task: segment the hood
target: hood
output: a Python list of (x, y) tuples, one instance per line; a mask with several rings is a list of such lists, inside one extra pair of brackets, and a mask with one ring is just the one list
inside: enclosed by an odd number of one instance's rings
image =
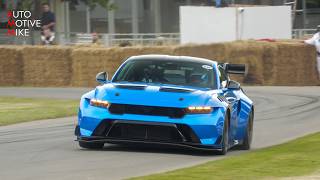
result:
[(152, 85), (128, 83), (109, 83), (102, 86), (97, 87), (95, 91), (95, 98), (108, 101), (111, 103), (128, 104), (151, 106), (176, 107), (184, 108), (191, 106), (220, 106), (215, 92), (213, 91), (203, 90), (191, 88), (187, 88), (179, 86), (169, 85)]

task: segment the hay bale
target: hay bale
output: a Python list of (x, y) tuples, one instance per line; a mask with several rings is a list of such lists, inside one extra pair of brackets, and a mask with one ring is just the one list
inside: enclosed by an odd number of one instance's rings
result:
[(241, 82), (248, 84), (260, 84), (260, 85), (264, 84), (263, 67), (263, 62), (264, 44), (262, 43), (250, 42), (244, 42), (241, 41), (233, 43), (228, 43), (227, 45), (228, 53), (226, 53), (226, 57), (227, 57), (229, 63), (241, 64), (245, 64), (247, 69), (247, 74), (244, 76), (235, 75), (231, 76), (233, 78)]
[(189, 45), (176, 47), (174, 50), (174, 54), (177, 55), (190, 56), (206, 58), (220, 62), (239, 63), (246, 64), (248, 69), (249, 69), (247, 77), (239, 76), (232, 76), (232, 79), (242, 82), (253, 84), (263, 84), (262, 66), (261, 61), (262, 63), (262, 53), (263, 49), (262, 45), (257, 46), (255, 43), (249, 42), (245, 42), (239, 41), (241, 42), (223, 43), (212, 44), (202, 45)]
[(278, 47), (276, 44), (272, 43), (264, 43), (264, 51), (262, 55), (263, 73), (264, 81), (263, 85), (273, 85), (277, 74), (276, 73), (276, 63), (278, 56)]
[(174, 55), (173, 49), (175, 48), (172, 46), (151, 46), (149, 47), (139, 47), (140, 56), (141, 55), (153, 54), (164, 55)]
[(70, 48), (55, 46), (50, 47), (38, 46), (29, 46), (24, 48), (22, 52), (23, 60), (23, 65), (24, 63), (23, 69), (24, 85), (31, 86), (69, 86), (71, 78), (71, 69)]
[(72, 68), (73, 72), (72, 77), (72, 86), (94, 86), (98, 84), (95, 81), (95, 77), (98, 72), (104, 71), (108, 72), (110, 78), (114, 73), (121, 63), (129, 56), (139, 54), (136, 48), (79, 48), (73, 50), (71, 54), (72, 60)]
[(0, 49), (0, 86), (17, 86), (21, 85), (23, 81), (23, 77), (22, 76), (23, 72), (22, 67), (23, 65), (21, 57), (21, 52), (22, 48), (15, 46), (1, 46)]
[(106, 59), (108, 59), (112, 56), (109, 53), (110, 49), (87, 48), (79, 48), (77, 49), (73, 49), (72, 54), (71, 52), (72, 64), (72, 78), (71, 85), (74, 86), (92, 86), (97, 85), (95, 82), (95, 75), (99, 72), (104, 71), (108, 71), (106, 68)]
[(267, 42), (245, 41), (200, 45), (169, 46), (133, 47), (115, 47), (111, 48), (97, 47), (69, 47), (53, 46), (49, 47), (35, 46), (18, 47), (16, 46), (8, 47), (0, 46), (0, 85), (6, 86), (11, 85), (44, 86), (96, 86), (95, 75), (101, 71), (107, 71), (111, 77), (125, 59), (131, 56), (145, 54), (163, 54), (200, 57), (215, 60), (219, 62), (240, 63), (246, 64), (248, 68), (248, 72), (247, 76), (232, 76), (232, 78), (238, 81), (250, 84), (271, 85), (317, 85), (318, 81), (316, 67), (316, 53), (314, 47), (304, 45), (299, 42), (290, 41), (286, 42)]
[(227, 49), (225, 44), (221, 43), (217, 44), (213, 44), (201, 45), (190, 45), (180, 46), (174, 47), (173, 52), (174, 55), (183, 56), (190, 56), (204, 58), (215, 60), (222, 62), (227, 61), (225, 54), (226, 54)]
[(97, 73), (103, 71), (107, 71), (109, 75), (109, 78), (111, 78), (120, 65), (128, 58), (135, 55), (148, 54), (170, 54), (170, 48), (162, 47), (145, 47), (147, 48), (139, 47), (117, 47), (113, 48), (81, 48), (73, 49), (71, 56), (72, 58), (72, 67), (73, 71), (72, 80), (72, 86), (94, 86), (98, 84), (95, 81), (95, 77)]
[(319, 85), (320, 80), (318, 75), (317, 64), (317, 60), (316, 62), (317, 56), (317, 55), (315, 47), (311, 46), (303, 45), (303, 51), (304, 53), (300, 55), (298, 61), (303, 62), (299, 69), (300, 69), (301, 75), (299, 82), (296, 84), (301, 84), (299, 83), (303, 82), (303, 85)]
[(276, 62), (274, 66), (276, 69), (276, 74), (275, 79), (273, 84), (280, 85), (313, 85), (318, 83), (316, 67), (316, 55), (314, 47), (307, 46), (301, 43), (277, 43), (278, 49), (277, 57), (276, 58)]

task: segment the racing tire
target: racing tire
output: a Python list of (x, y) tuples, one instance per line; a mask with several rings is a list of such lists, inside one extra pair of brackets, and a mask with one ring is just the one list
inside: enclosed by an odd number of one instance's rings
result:
[(252, 147), (251, 146), (253, 134), (253, 115), (254, 114), (250, 113), (248, 124), (246, 129), (246, 133), (242, 144), (239, 147), (240, 150), (248, 150)]
[(81, 148), (92, 149), (102, 149), (104, 147), (104, 143), (100, 143), (86, 142), (79, 141), (79, 145)]
[(227, 114), (226, 120), (224, 124), (223, 136), (222, 141), (222, 149), (218, 151), (219, 156), (220, 155), (224, 155), (227, 154), (228, 149), (229, 145), (229, 115)]

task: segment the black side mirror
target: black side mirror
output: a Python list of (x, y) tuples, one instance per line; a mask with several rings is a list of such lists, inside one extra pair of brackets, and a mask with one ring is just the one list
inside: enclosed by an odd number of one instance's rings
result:
[(228, 84), (228, 89), (240, 90), (241, 86), (240, 88), (240, 83), (236, 82), (237, 81), (230, 80)]
[(100, 84), (104, 84), (108, 82), (108, 73), (106, 72), (101, 72), (97, 74), (96, 77), (96, 81), (100, 83)]

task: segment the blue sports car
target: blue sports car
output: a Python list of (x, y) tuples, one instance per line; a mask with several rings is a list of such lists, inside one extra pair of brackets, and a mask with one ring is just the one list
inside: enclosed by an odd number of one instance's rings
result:
[(250, 149), (252, 138), (254, 111), (253, 103), (246, 95), (238, 82), (229, 79), (229, 74), (245, 74), (245, 65), (238, 64), (218, 63), (214, 61), (201, 58), (181, 56), (153, 55), (142, 55), (128, 58), (115, 73), (111, 80), (108, 80), (108, 73), (102, 72), (97, 74), (96, 79), (101, 85), (82, 96), (75, 129), (75, 134), (80, 147), (92, 149), (102, 148), (105, 143), (138, 143), (174, 145), (199, 149), (210, 149), (215, 150), (225, 155), (229, 148), (237, 146), (241, 149)]

